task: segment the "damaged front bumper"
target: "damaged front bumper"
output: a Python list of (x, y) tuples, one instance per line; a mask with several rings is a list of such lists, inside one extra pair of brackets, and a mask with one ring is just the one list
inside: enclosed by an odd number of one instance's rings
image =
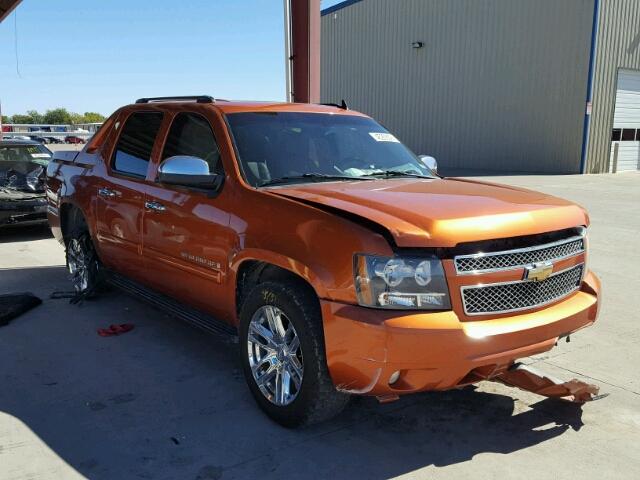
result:
[(565, 381), (558, 379), (539, 371), (533, 367), (516, 363), (510, 367), (507, 371), (491, 379), (509, 386), (515, 387), (541, 395), (546, 397), (564, 399), (575, 403), (582, 403), (600, 398), (598, 386), (586, 383), (576, 379)]
[(45, 196), (40, 196), (23, 199), (8, 199), (0, 198), (0, 226), (21, 224), (42, 223), (47, 221), (47, 204)]
[[(510, 370), (518, 359), (551, 350), (559, 339), (591, 324), (596, 320), (599, 307), (600, 281), (590, 271), (585, 277), (580, 290), (559, 302), (540, 310), (485, 320), (461, 321), (454, 311), (427, 313), (421, 312), (376, 310), (328, 301), (321, 301), (323, 316), (327, 361), (332, 379), (339, 390), (355, 394), (374, 395), (382, 399), (395, 398), (399, 395), (428, 390), (447, 390), (489, 379), (500, 379), (512, 385), (526, 388), (526, 383)], [(551, 396), (566, 397), (574, 394), (581, 398), (582, 392), (564, 388), (546, 389)], [(551, 386), (543, 382), (537, 393), (545, 394), (544, 387)]]

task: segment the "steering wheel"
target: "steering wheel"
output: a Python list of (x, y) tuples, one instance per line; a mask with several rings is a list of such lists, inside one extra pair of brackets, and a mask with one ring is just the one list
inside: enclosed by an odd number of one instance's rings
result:
[(359, 157), (354, 156), (350, 157), (347, 157), (341, 160), (339, 166), (342, 171), (346, 170), (350, 168), (360, 168), (364, 166), (368, 168), (368, 165), (366, 165), (364, 160)]

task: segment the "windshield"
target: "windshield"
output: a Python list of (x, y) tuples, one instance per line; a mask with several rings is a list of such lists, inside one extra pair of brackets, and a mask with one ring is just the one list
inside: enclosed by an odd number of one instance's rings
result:
[(433, 173), (405, 146), (390, 133), (372, 119), (353, 115), (335, 115), (319, 113), (258, 112), (228, 114), (227, 118), (235, 141), (245, 179), (253, 186), (258, 186), (275, 183), (323, 181), (375, 178), (382, 175), (395, 176), (399, 175), (433, 177)]
[[(0, 162), (4, 162), (21, 163), (21, 162), (34, 163), (39, 165), (46, 166), (51, 158), (51, 152), (45, 147), (39, 144), (30, 144), (28, 145), (0, 145)], [(0, 169), (3, 168), (4, 164), (0, 164)]]

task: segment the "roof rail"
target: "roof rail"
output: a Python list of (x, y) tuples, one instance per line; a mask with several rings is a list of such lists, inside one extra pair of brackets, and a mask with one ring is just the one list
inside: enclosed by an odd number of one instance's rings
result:
[(194, 101), (197, 103), (215, 103), (215, 99), (213, 97), (206, 95), (198, 95), (196, 96), (177, 96), (155, 97), (149, 97), (137, 99), (135, 103), (137, 104), (158, 102), (169, 101)]
[(344, 99), (341, 102), (341, 104), (331, 103), (321, 103), (320, 105), (337, 107), (338, 108), (345, 110), (347, 110), (349, 109)]

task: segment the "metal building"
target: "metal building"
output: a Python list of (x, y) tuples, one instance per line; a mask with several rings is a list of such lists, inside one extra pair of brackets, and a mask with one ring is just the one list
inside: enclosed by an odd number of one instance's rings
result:
[(369, 114), (382, 122), (417, 153), (436, 156), (444, 173), (590, 173), (640, 169), (640, 0), (348, 0), (321, 11), (321, 101), (338, 102), (344, 98), (351, 107)]

